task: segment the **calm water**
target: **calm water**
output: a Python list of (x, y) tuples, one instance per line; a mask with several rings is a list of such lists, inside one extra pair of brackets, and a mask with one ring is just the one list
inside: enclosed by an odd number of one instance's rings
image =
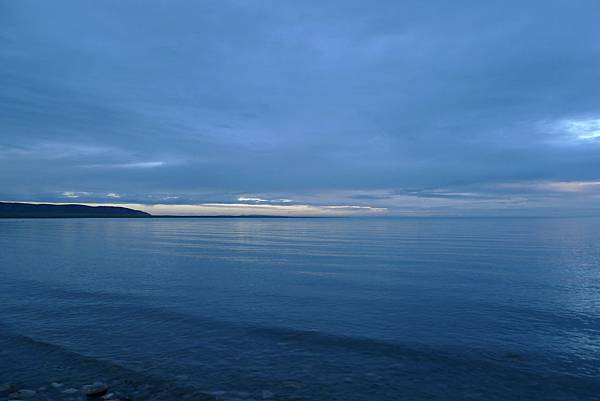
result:
[(66, 368), (87, 356), (79, 371), (101, 372), (114, 366), (157, 380), (205, 391), (240, 391), (238, 398), (254, 397), (266, 389), (278, 400), (600, 400), (600, 219), (296, 219), (0, 220), (0, 339), (6, 358), (0, 359), (0, 381), (44, 382), (45, 357), (59, 358)]

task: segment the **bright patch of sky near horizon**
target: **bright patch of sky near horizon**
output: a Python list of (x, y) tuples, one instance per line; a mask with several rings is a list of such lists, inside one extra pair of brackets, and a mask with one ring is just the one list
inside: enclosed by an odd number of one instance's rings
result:
[(597, 1), (457, 2), (383, 1), (374, 4), (357, 1), (211, 1), (196, 3), (181, 1), (59, 1), (50, 3), (25, 0), (0, 4), (0, 200), (138, 204), (147, 209), (167, 208), (169, 214), (241, 211), (246, 214), (262, 211), (285, 214), (462, 214), (599, 214), (600, 207), (600, 55)]

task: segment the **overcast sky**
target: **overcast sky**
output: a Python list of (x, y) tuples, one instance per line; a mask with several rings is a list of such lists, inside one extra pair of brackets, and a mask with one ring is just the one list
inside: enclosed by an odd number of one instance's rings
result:
[(263, 1), (122, 1), (50, 1), (0, 0), (0, 200), (132, 204), (158, 213), (467, 215), (600, 214), (600, 2), (596, 0), (534, 1)]

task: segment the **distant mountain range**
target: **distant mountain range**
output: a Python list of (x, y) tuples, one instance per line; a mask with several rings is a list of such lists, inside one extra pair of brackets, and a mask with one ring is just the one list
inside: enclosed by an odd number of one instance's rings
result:
[(66, 205), (44, 204), (15, 203), (7, 202), (0, 202), (0, 218), (111, 218), (127, 218), (152, 217), (149, 213), (124, 207), (102, 206), (92, 206), (72, 204)]

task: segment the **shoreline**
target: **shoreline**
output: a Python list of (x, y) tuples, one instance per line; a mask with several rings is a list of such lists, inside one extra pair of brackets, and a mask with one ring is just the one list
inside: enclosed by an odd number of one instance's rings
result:
[(159, 377), (151, 373), (142, 372), (116, 364), (105, 359), (82, 355), (56, 345), (39, 341), (27, 336), (15, 334), (4, 330), (0, 328), (0, 400), (13, 401), (135, 401), (149, 400), (164, 401), (254, 401), (258, 400), (271, 401), (282, 400), (273, 389), (227, 389), (199, 389), (186, 383), (191, 378), (187, 375), (177, 375), (172, 378)]

